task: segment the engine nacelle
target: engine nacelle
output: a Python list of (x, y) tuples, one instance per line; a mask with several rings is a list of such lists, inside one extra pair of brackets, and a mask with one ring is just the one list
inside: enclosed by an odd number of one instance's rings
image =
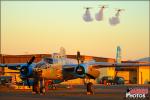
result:
[(27, 64), (23, 64), (25, 65), (21, 65), (20, 72), (21, 77), (29, 77), (33, 75), (33, 72), (34, 64), (32, 64), (28, 67), (27, 68)]
[(77, 66), (75, 70), (75, 72), (79, 75), (85, 75), (86, 71), (84, 65), (81, 64)]

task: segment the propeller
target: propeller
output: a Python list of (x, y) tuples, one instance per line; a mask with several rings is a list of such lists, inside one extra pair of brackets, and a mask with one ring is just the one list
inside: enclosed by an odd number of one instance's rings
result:
[(85, 70), (83, 66), (80, 65), (81, 60), (81, 56), (79, 51), (77, 51), (77, 59), (78, 65), (76, 69), (76, 72), (80, 75), (81, 75), (85, 74)]
[(84, 74), (89, 77), (93, 79), (95, 79), (93, 76), (85, 72), (85, 69), (83, 65), (81, 65), (79, 64), (83, 62), (83, 59), (81, 62), (81, 56), (79, 51), (77, 51), (77, 57), (78, 65), (76, 69), (76, 73), (80, 75), (83, 75)]
[(27, 65), (23, 66), (22, 67), (20, 70), (21, 73), (26, 76), (25, 80), (27, 81), (27, 84), (29, 87), (30, 88), (29, 76), (27, 75), (29, 71), (29, 66), (34, 62), (35, 58), (35, 56), (33, 56), (29, 61), (28, 63), (27, 61)]

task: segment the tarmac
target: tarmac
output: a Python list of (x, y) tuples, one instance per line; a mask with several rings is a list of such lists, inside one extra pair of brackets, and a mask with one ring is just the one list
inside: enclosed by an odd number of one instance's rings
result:
[[(126, 94), (127, 88), (136, 88), (134, 87), (143, 88), (148, 88), (148, 97), (150, 97), (150, 85), (115, 85), (111, 86), (97, 85), (94, 86), (94, 95), (87, 95), (86, 92), (86, 87), (82, 85), (72, 85), (72, 88), (67, 88), (67, 86), (63, 85), (59, 85), (56, 90), (48, 90), (45, 95), (36, 94), (32, 94), (31, 90), (15, 90), (11, 88), (5, 87), (0, 87), (0, 100), (129, 100), (125, 98)], [(145, 98), (147, 99), (141, 99), (144, 100), (150, 100), (150, 98)]]

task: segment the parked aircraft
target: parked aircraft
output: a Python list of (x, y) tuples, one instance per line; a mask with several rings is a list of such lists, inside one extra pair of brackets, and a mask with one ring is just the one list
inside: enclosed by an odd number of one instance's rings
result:
[[(95, 79), (99, 77), (100, 73), (99, 68), (110, 67), (127, 67), (132, 66), (136, 67), (143, 66), (150, 66), (150, 63), (143, 64), (133, 63), (121, 63), (115, 62), (117, 63), (99, 62), (95, 62), (94, 60), (87, 62), (82, 61), (79, 50), (77, 53), (77, 63), (67, 63), (65, 58), (50, 58), (46, 57), (41, 60), (40, 62), (34, 64), (35, 56), (32, 57), (29, 61), (30, 62), (19, 64), (0, 64), (0, 66), (6, 66), (10, 69), (16, 70), (20, 70), (20, 74), (21, 78), (24, 82), (26, 82), (29, 87), (32, 85), (33, 86), (32, 90), (36, 93), (40, 93), (44, 94), (45, 92), (45, 80), (54, 80), (58, 83), (68, 80), (70, 80), (78, 78), (85, 79), (87, 83), (86, 86), (88, 95), (89, 94), (93, 94), (93, 85), (91, 81), (90, 83), (90, 79)], [(118, 54), (120, 54), (119, 52)], [(117, 51), (118, 53), (118, 50)]]

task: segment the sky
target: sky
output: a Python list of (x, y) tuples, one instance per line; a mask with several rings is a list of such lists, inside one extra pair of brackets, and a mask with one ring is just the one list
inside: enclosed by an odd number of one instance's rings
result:
[[(82, 55), (87, 55), (101, 57), (116, 58), (116, 47), (120, 46), (122, 50), (122, 59), (129, 60), (141, 58), (149, 56), (149, 1), (1, 1), (1, 53), (4, 54), (20, 55), (21, 54), (50, 54), (54, 52), (59, 52), (60, 47), (64, 47), (67, 54), (76, 54), (76, 51), (80, 51)], [(120, 13), (120, 23), (115, 26), (109, 25), (109, 18), (113, 17), (116, 13), (115, 8), (121, 8), (126, 10)], [(96, 21), (94, 17), (96, 13), (100, 10), (99, 5), (109, 5), (104, 11), (104, 19), (101, 21)], [(85, 12), (85, 7), (93, 7), (90, 9), (91, 15), (93, 18), (93, 22), (85, 22), (82, 17)]]

